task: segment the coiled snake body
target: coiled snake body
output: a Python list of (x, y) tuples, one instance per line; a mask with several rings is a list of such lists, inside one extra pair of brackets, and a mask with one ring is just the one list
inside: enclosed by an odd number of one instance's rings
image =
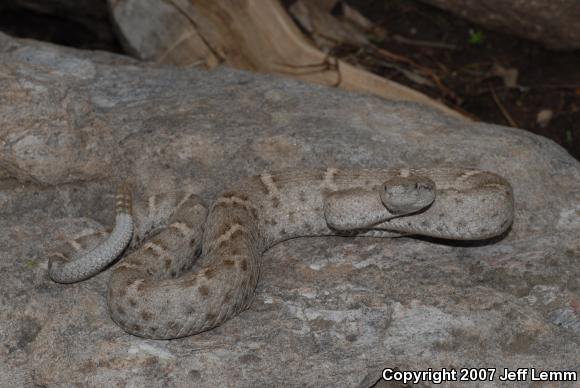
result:
[[(208, 212), (197, 197), (189, 193), (177, 193), (154, 196), (149, 199), (148, 210), (137, 208), (134, 246), (139, 246), (113, 269), (107, 295), (111, 318), (127, 332), (143, 337), (164, 339), (188, 336), (216, 327), (249, 306), (259, 278), (261, 258), (265, 250), (281, 241), (302, 236), (345, 235), (379, 236), (420, 235), (446, 239), (469, 240), (485, 239), (505, 233), (513, 221), (513, 198), (511, 186), (505, 179), (492, 173), (476, 170), (447, 168), (364, 170), (327, 169), (295, 170), (245, 178), (217, 197)], [(131, 240), (133, 225), (129, 188), (122, 187), (117, 195), (117, 216), (115, 230), (100, 244), (103, 235), (94, 235), (73, 241), (49, 257), (49, 274), (57, 282), (70, 283), (85, 279), (101, 271), (122, 252)], [(83, 250), (88, 244), (93, 249)]]

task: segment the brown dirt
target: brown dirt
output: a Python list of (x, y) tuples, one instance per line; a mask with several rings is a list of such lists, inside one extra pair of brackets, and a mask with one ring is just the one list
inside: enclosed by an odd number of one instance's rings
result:
[[(481, 28), (438, 9), (412, 0), (350, 0), (350, 4), (387, 32), (384, 38), (374, 37), (374, 44), (385, 51), (341, 46), (334, 54), (350, 62), (358, 64), (378, 74), (418, 90), (481, 121), (523, 128), (552, 139), (567, 149), (575, 158), (580, 159), (580, 51), (570, 52), (556, 52), (547, 50), (535, 43)], [(517, 83), (509, 87), (496, 69), (500, 66), (505, 69), (517, 70)], [(548, 122), (541, 125), (537, 115), (544, 110), (553, 112)]]

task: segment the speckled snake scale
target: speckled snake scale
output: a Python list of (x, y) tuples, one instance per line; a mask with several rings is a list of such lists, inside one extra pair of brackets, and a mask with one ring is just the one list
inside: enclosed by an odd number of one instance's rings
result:
[(451, 168), (346, 170), (330, 168), (309, 170), (299, 169), (256, 176), (243, 179), (218, 196), (208, 211), (197, 197), (189, 193), (170, 193), (151, 197), (144, 206), (133, 211), (129, 189), (123, 185), (117, 193), (117, 215), (115, 229), (107, 236), (99, 234), (72, 241), (49, 257), (49, 274), (56, 282), (71, 283), (85, 279), (99, 272), (117, 258), (132, 240), (134, 249), (114, 267), (108, 289), (108, 305), (112, 319), (129, 333), (149, 338), (166, 339), (192, 335), (216, 327), (248, 307), (259, 279), (261, 259), (265, 250), (284, 240), (304, 236), (350, 235), (367, 236), (421, 235), (444, 239), (465, 240), (487, 239), (504, 233), (512, 223), (514, 211), (513, 193), (510, 185), (504, 178), (492, 173), (478, 170)]

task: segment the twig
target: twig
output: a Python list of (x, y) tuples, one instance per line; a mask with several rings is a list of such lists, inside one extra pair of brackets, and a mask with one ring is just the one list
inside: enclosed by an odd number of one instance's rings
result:
[(401, 62), (406, 63), (414, 67), (420, 71), (424, 75), (432, 79), (436, 86), (440, 89), (444, 96), (448, 96), (452, 98), (455, 102), (459, 102), (459, 100), (453, 91), (444, 86), (440, 78), (435, 74), (433, 70), (427, 67), (421, 65), (409, 58), (398, 54), (393, 53), (387, 50), (380, 48), (376, 48), (374, 51), (384, 58), (390, 59), (397, 62)]
[(416, 40), (408, 38), (399, 35), (395, 35), (391, 38), (397, 42), (403, 44), (433, 48), (441, 49), (456, 50), (459, 48), (454, 45), (442, 42), (429, 41), (421, 40)]
[(407, 70), (401, 66), (394, 63), (379, 59), (379, 65), (396, 70), (402, 74), (408, 79), (413, 82), (422, 85), (432, 87), (437, 87), (431, 80), (426, 78), (422, 75), (412, 71)]
[(327, 71), (336, 72), (337, 76), (337, 81), (331, 87), (340, 87), (342, 80), (342, 73), (340, 69), (340, 60), (337, 58), (327, 53), (325, 57), (321, 63), (315, 64), (293, 65), (292, 64), (272, 63), (272, 65), (276, 67), (280, 73), (295, 75), (304, 75), (320, 73)]
[(580, 84), (559, 84), (561, 85), (555, 84), (543, 84), (545, 85), (539, 84), (541, 85), (529, 85), (525, 86), (528, 88), (535, 89), (578, 89), (580, 88)]
[(504, 107), (498, 97), (493, 86), (493, 85), (490, 84), (490, 91), (491, 89), (493, 99), (500, 110), (504, 117), (511, 127), (517, 128), (519, 127), (515, 121), (512, 118), (509, 113)]
[[(517, 89), (521, 91), (532, 91), (535, 89), (558, 90), (580, 89), (580, 84), (575, 84), (565, 85), (567, 84), (555, 85), (546, 84), (544, 85), (518, 85)], [(474, 95), (478, 95), (490, 93), (492, 91), (489, 89), (482, 89), (471, 94)], [(501, 86), (496, 89), (496, 91), (501, 91), (511, 89), (505, 86)]]

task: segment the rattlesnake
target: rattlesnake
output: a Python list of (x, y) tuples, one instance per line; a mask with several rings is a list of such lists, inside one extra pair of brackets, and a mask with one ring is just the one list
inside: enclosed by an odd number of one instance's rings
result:
[[(164, 339), (188, 336), (216, 327), (249, 306), (259, 278), (261, 258), (265, 250), (281, 241), (302, 236), (341, 235), (377, 236), (422, 235), (446, 239), (470, 240), (487, 239), (504, 233), (513, 222), (513, 196), (510, 184), (503, 178), (495, 174), (478, 170), (451, 168), (352, 170), (327, 169), (294, 170), (245, 178), (217, 197), (208, 213), (197, 196), (187, 193), (175, 193), (150, 197), (148, 204), (149, 214), (136, 217), (137, 228), (133, 241), (136, 249), (114, 268), (109, 284), (107, 297), (111, 318), (127, 332), (143, 337)], [(102, 270), (122, 252), (130, 241), (133, 228), (130, 191), (123, 185), (117, 195), (117, 216), (115, 228), (104, 242), (96, 243), (102, 234), (70, 242), (68, 248), (49, 256), (49, 274), (57, 282), (70, 283), (85, 279)], [(82, 250), (88, 243), (93, 247), (87, 251)], [(135, 209), (138, 214), (146, 211)]]

